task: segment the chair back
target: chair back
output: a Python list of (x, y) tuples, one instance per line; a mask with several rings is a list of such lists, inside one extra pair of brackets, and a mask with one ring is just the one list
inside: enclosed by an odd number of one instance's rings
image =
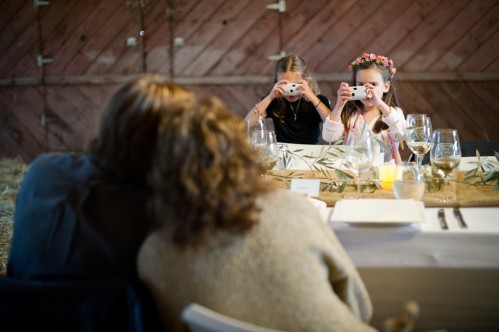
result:
[(461, 147), (462, 157), (472, 157), (476, 156), (476, 150), (478, 150), (481, 156), (494, 156), (494, 152), (499, 152), (499, 141), (474, 141), (462, 140), (460, 143)]
[(216, 312), (198, 304), (192, 303), (185, 308), (182, 312), (182, 319), (188, 326), (191, 332), (280, 332), (277, 330), (261, 327), (245, 322), (240, 321)]

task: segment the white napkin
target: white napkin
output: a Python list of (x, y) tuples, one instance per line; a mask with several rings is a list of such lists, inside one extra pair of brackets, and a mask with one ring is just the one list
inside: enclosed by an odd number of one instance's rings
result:
[(319, 212), (319, 214), (323, 217), (322, 219), (327, 222), (327, 218), (326, 213), (327, 213), (326, 208), (327, 210), (327, 204), (323, 201), (309, 197), (307, 195), (307, 198), (314, 206)]
[(397, 224), (404, 223), (420, 223), (424, 222), (424, 206), (423, 202), (410, 199), (397, 200), (393, 199), (345, 199), (336, 203), (332, 214), (331, 221), (335, 222), (364, 223), (382, 224), (393, 223)]
[(325, 208), (326, 210), (327, 205), (324, 201), (312, 198), (307, 196), (307, 198), (321, 213)]

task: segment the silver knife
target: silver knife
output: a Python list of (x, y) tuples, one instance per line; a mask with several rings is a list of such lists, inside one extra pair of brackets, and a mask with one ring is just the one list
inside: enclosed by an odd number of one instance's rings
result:
[(467, 224), (466, 224), (459, 208), (460, 207), (454, 207), (453, 211), (454, 215), (458, 222), (461, 228), (467, 228)]
[(446, 222), (445, 214), (444, 209), (442, 209), (442, 208), (438, 210), (438, 219), (440, 223), (442, 230), (448, 230), (448, 226)]

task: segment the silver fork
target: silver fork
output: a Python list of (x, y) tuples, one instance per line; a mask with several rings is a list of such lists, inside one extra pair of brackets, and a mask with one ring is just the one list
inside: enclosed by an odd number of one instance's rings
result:
[(440, 223), (442, 230), (448, 230), (448, 226), (446, 220), (444, 209), (443, 210), (442, 208), (438, 210), (438, 219)]
[(460, 227), (463, 228), (468, 228), (468, 227), (462, 215), (459, 207), (454, 207), (453, 211), (454, 215), (457, 220)]

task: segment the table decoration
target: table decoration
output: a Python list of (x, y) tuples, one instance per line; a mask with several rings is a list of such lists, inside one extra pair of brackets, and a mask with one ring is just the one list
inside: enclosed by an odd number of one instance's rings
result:
[[(450, 198), (455, 200), (452, 202), (441, 202), (441, 190), (426, 191), (423, 198), (423, 202), (426, 207), (457, 206), (468, 207), (499, 206), (499, 191), (493, 183), (480, 184), (476, 185), (464, 181), (467, 172), (457, 172), (455, 171), (451, 180), (449, 181), (447, 190)], [(266, 176), (277, 182), (279, 187), (289, 189), (291, 179), (295, 178), (314, 179), (320, 179), (321, 183), (319, 196), (314, 198), (324, 201), (329, 207), (333, 206), (340, 200), (344, 199), (355, 198), (356, 194), (356, 189), (353, 178), (348, 179), (338, 178), (326, 178), (321, 171), (273, 170), (268, 172)], [(379, 184), (373, 180), (366, 179), (363, 187), (365, 194), (363, 199), (394, 199), (393, 191), (378, 188)]]
[(392, 190), (393, 188), (393, 183), (395, 178), (396, 166), (397, 165), (391, 164), (386, 164), (384, 165), (380, 165), (378, 168), (378, 177), (380, 181), (380, 185), (382, 189), (388, 190)]
[(464, 178), (464, 182), (469, 183), (476, 185), (484, 184), (495, 183), (496, 188), (499, 189), (499, 152), (495, 152), (495, 161), (481, 158), (479, 151), (477, 149), (476, 154), (477, 161), (476, 162), (476, 167), (466, 172), (466, 177)]
[[(328, 206), (334, 206), (336, 202), (342, 199), (355, 197), (356, 186), (352, 172), (342, 166), (342, 161), (344, 146), (331, 144), (317, 147), (316, 153), (304, 153), (302, 148), (287, 148), (281, 156), (284, 160), (285, 169), (277, 169), (270, 167), (264, 175), (277, 182), (280, 187), (289, 189), (291, 180), (297, 178), (320, 180), (320, 193), (316, 198), (326, 202)], [(499, 156), (497, 152), (494, 157), (481, 157), (477, 152), (476, 167), (470, 169), (467, 161), (467, 171), (454, 171), (449, 175), (448, 194), (454, 202), (440, 202), (443, 186), (443, 173), (429, 165), (423, 165), (423, 171), (425, 182), (425, 192), (423, 200), (426, 207), (455, 206), (469, 207), (474, 206), (499, 206)], [(393, 191), (382, 188), (373, 167), (367, 174), (363, 174), (361, 189), (365, 194), (363, 198), (370, 199), (394, 199)], [(298, 160), (304, 169), (290, 169), (290, 165)], [(280, 150), (287, 146), (280, 144)]]

